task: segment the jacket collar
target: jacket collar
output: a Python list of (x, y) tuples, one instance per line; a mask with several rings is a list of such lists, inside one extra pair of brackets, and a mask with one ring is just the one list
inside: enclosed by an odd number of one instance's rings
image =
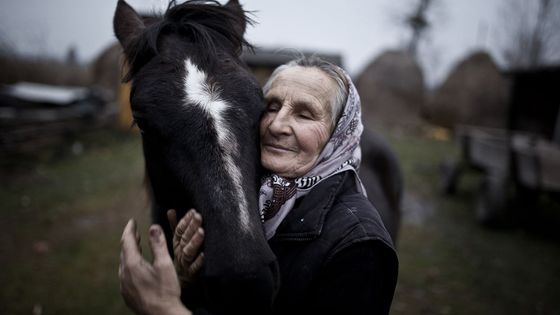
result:
[(343, 172), (332, 176), (324, 180), (315, 186), (309, 194), (297, 200), (294, 207), (280, 225), (271, 241), (282, 240), (310, 240), (316, 238), (321, 233), (326, 215), (333, 203), (338, 193), (348, 181), (347, 177), (352, 176), (351, 172)]

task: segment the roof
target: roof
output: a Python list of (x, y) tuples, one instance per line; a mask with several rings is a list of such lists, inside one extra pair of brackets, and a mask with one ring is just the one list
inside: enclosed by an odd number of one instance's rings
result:
[(26, 82), (20, 82), (6, 87), (2, 92), (4, 94), (24, 101), (40, 103), (48, 103), (63, 106), (85, 98), (88, 96), (88, 89), (83, 87), (76, 87), (54, 86), (50, 85)]
[(335, 64), (342, 67), (342, 58), (340, 54), (326, 53), (306, 51), (279, 49), (271, 49), (255, 48), (253, 52), (245, 50), (241, 57), (247, 64), (249, 66), (266, 66), (275, 68), (292, 60), (303, 56), (308, 57), (315, 56)]

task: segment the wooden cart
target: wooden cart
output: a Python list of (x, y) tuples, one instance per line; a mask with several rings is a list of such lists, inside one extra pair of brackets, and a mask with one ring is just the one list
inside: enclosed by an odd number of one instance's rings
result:
[(471, 126), (459, 126), (457, 130), (457, 138), (461, 146), (462, 158), (457, 161), (449, 161), (442, 164), (442, 188), (445, 193), (451, 194), (455, 192), (462, 171), (469, 169), (474, 169), (482, 173), (475, 210), (477, 220), (484, 224), (493, 224), (503, 221), (508, 214), (508, 210), (517, 205), (523, 205), (532, 203), (539, 194), (545, 192), (554, 195), (560, 194), (560, 146), (537, 135), (523, 132), (515, 132), (502, 129), (494, 129)]
[(560, 194), (560, 93), (555, 86), (560, 79), (560, 68), (552, 68), (510, 74), (513, 83), (508, 122), (508, 128), (500, 129), (461, 125), (456, 127), (455, 132), (456, 138), (461, 148), (461, 158), (457, 160), (448, 160), (442, 163), (442, 191), (447, 194), (454, 194), (461, 174), (465, 169), (474, 169), (482, 173), (475, 210), (477, 220), (484, 224), (490, 225), (501, 222), (509, 215), (511, 209), (533, 206), (541, 193), (548, 193), (556, 199)]

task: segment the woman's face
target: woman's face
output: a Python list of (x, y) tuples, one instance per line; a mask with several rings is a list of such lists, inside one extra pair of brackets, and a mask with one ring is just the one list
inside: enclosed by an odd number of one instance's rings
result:
[(265, 96), (267, 107), (260, 123), (261, 161), (263, 167), (274, 173), (287, 178), (301, 177), (311, 169), (330, 137), (332, 126), (330, 103), (334, 98), (337, 84), (322, 71), (316, 68), (296, 66), (285, 69), (279, 73)]

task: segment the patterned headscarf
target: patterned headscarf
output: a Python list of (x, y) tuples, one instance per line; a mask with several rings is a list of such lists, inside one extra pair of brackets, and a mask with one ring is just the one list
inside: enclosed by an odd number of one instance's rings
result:
[[(344, 70), (340, 69), (347, 79), (349, 87), (346, 103), (341, 116), (338, 121), (336, 128), (311, 170), (303, 176), (295, 179), (287, 179), (275, 174), (269, 174), (263, 178), (259, 196), (259, 205), (264, 228), (267, 239), (272, 238), (280, 224), (293, 207), (296, 199), (309, 193), (312, 188), (322, 181), (336, 174), (346, 171), (352, 171), (357, 173), (361, 159), (360, 139), (363, 129), (361, 118), (361, 110), (360, 99), (356, 89), (349, 76)], [(359, 188), (365, 196), (365, 191), (358, 177), (355, 176)]]

